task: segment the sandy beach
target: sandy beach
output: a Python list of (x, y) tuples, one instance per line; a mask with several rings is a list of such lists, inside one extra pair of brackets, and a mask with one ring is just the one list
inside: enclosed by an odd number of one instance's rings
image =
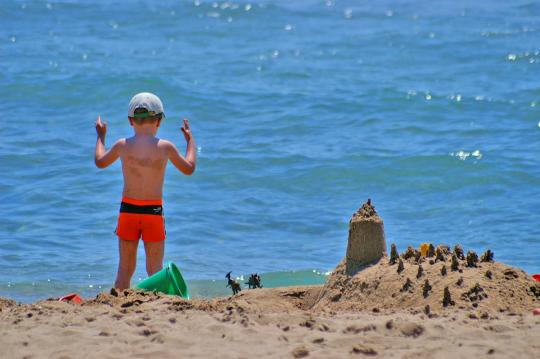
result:
[[(540, 283), (535, 282), (524, 272), (497, 262), (483, 263), (470, 269), (460, 260), (460, 270), (441, 275), (440, 268), (451, 260), (423, 263), (425, 270), (421, 278), (416, 278), (418, 265), (411, 259), (403, 261), (403, 270), (398, 274), (398, 264), (390, 265), (388, 257), (383, 257), (378, 263), (350, 277), (344, 276), (342, 262), (323, 286), (312, 286), (245, 290), (234, 296), (205, 300), (199, 299), (189, 300), (157, 293), (133, 291), (103, 293), (78, 305), (50, 300), (24, 305), (4, 298), (0, 302), (0, 322), (2, 357), (11, 358), (149, 358), (153, 357), (172, 358), (188, 357), (203, 358), (303, 357), (326, 358), (359, 357), (367, 356), (403, 358), (536, 358), (540, 349), (540, 317), (532, 314), (533, 309), (540, 306)], [(443, 306), (444, 287), (450, 287), (453, 302)], [(431, 289), (425, 297), (422, 287), (427, 278), (431, 283)], [(412, 284), (403, 289), (408, 277)], [(491, 279), (484, 274), (491, 271)], [(464, 281), (456, 285), (461, 276)]]
[[(339, 1), (335, 0), (283, 1), (262, 0), (238, 1), (9, 1), (1, 2), (0, 49), (0, 87), (4, 116), (0, 146), (0, 219), (0, 359), (163, 358), (499, 358), (540, 359), (540, 56), (540, 1)], [(82, 302), (65, 302), (59, 298), (74, 293)], [(248, 289), (260, 278), (263, 288)]]

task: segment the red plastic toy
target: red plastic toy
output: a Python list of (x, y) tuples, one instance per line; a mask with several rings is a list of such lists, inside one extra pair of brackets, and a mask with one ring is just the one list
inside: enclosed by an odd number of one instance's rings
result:
[(84, 301), (83, 300), (78, 294), (74, 293), (71, 293), (59, 298), (59, 301), (67, 302), (69, 303), (76, 304), (80, 304)]

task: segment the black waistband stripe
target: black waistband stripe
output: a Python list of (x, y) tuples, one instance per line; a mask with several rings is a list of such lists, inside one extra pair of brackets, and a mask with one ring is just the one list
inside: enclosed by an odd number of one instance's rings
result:
[(143, 214), (158, 215), (162, 215), (163, 213), (163, 209), (161, 205), (136, 205), (124, 202), (121, 202), (120, 211), (121, 212), (128, 213)]

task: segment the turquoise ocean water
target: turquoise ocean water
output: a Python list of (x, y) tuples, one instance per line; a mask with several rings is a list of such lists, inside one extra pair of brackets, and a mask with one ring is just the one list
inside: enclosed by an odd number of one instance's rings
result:
[[(272, 1), (4, 1), (0, 6), (0, 92), (2, 115), (0, 156), (0, 295), (26, 302), (75, 291), (89, 297), (112, 286), (118, 259), (115, 227), (122, 185), (119, 163), (100, 171), (93, 164), (95, 118), (99, 113), (108, 124), (108, 144), (132, 133), (126, 118), (129, 99), (139, 91), (153, 91), (163, 99), (167, 117), (158, 134), (184, 148), (180, 118), (189, 117), (198, 145), (198, 169), (193, 177), (185, 177), (169, 166), (164, 194), (167, 229), (166, 259), (177, 263), (197, 296), (226, 294), (224, 274), (230, 270), (237, 276), (259, 271), (268, 286), (322, 282), (345, 253), (349, 216), (369, 197), (384, 220), (388, 244), (395, 242), (400, 250), (426, 241), (462, 245), (467, 249), (494, 250), (496, 258), (532, 273), (540, 273), (540, 2), (536, 1)], [(142, 244), (135, 281), (145, 277)]]

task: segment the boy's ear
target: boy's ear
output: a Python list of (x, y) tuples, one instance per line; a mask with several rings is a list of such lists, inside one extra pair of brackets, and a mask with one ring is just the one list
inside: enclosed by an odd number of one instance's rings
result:
[(129, 120), (131, 126), (133, 127), (133, 119), (128, 116), (128, 120)]
[(158, 119), (157, 122), (157, 126), (155, 127), (159, 128), (161, 123), (162, 119)]

